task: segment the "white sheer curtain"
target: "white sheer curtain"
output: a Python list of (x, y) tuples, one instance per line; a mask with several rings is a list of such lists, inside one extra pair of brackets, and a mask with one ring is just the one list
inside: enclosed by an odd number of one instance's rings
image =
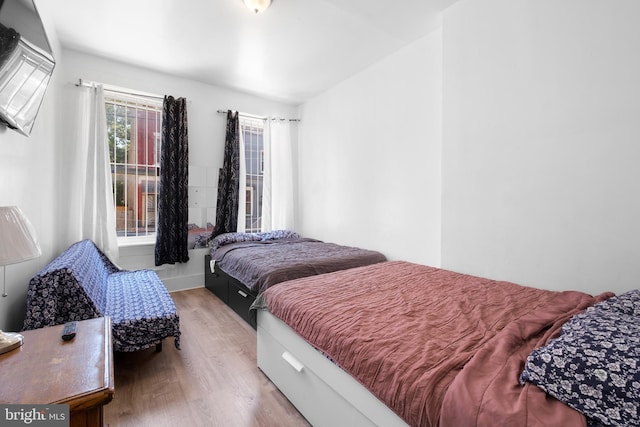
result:
[(264, 143), (265, 162), (262, 212), (263, 214), (262, 227), (263, 231), (282, 229), (295, 229), (294, 218), (293, 166), (291, 134), (291, 127), (288, 120), (268, 119), (265, 124)]
[(67, 217), (69, 221), (70, 235), (74, 241), (90, 239), (113, 261), (117, 263), (119, 255), (117, 239), (111, 174), (109, 160), (105, 104), (103, 87), (98, 85), (94, 87), (78, 87), (77, 131), (73, 140), (71, 150), (74, 155), (70, 157), (72, 161), (69, 170), (68, 184), (74, 195), (70, 198)]

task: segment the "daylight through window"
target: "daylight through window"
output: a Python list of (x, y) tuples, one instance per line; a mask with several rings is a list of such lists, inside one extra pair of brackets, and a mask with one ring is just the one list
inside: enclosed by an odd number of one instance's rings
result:
[(105, 90), (105, 101), (107, 121), (108, 137), (117, 233), (119, 240), (127, 239), (154, 240), (155, 236), (157, 217), (157, 203), (159, 187), (162, 108), (162, 100), (158, 100), (122, 94)]
[(240, 117), (240, 126), (244, 141), (246, 177), (246, 213), (245, 232), (258, 232), (262, 231), (262, 200), (263, 186), (264, 164), (264, 120)]

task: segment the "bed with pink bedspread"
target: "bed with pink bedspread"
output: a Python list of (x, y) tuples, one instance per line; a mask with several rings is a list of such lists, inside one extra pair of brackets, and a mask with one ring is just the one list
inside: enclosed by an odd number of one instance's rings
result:
[[(606, 424), (575, 409), (546, 393), (544, 388), (522, 378), (523, 370), (533, 351), (542, 348), (559, 336), (563, 325), (587, 309), (613, 296), (610, 292), (595, 296), (575, 291), (558, 292), (527, 287), (508, 282), (491, 280), (401, 261), (392, 261), (287, 282), (263, 292), (252, 308), (267, 310), (292, 328), (298, 335), (349, 374), (411, 426), (511, 425), (516, 426), (578, 426)], [(639, 353), (625, 350), (624, 357), (638, 359)], [(631, 399), (640, 394), (638, 378)], [(630, 304), (640, 313), (640, 300)], [(629, 414), (637, 412), (637, 408), (627, 407)], [(632, 377), (628, 387), (634, 389)]]

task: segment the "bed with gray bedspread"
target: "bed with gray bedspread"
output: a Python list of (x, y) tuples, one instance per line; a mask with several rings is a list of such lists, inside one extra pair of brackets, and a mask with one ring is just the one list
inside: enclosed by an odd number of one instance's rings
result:
[(230, 233), (216, 237), (212, 244), (211, 257), (220, 269), (243, 284), (254, 293), (260, 293), (275, 284), (293, 279), (337, 271), (386, 261), (386, 257), (379, 252), (355, 247), (345, 246), (304, 237), (292, 232), (286, 233), (280, 232), (266, 233)]

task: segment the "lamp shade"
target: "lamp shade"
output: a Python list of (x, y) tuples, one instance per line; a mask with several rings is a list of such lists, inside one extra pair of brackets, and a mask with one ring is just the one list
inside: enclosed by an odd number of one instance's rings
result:
[(5, 265), (17, 263), (35, 258), (41, 255), (41, 250), (34, 233), (32, 225), (19, 208), (14, 206), (8, 207), (0, 207), (0, 265)]

